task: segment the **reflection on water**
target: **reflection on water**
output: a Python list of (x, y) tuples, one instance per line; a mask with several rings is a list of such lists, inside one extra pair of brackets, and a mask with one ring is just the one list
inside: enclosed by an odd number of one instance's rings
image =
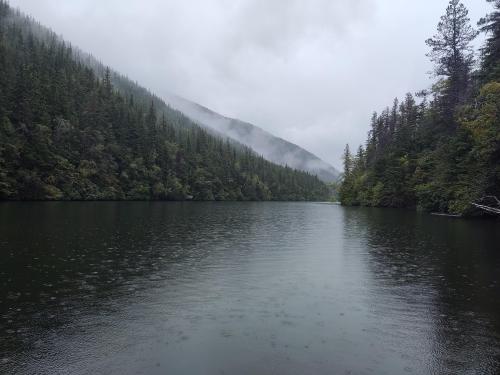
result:
[(291, 203), (1, 203), (0, 209), (0, 373), (27, 374), (235, 374), (495, 374), (500, 373), (500, 225), (494, 222), (455, 220), (403, 211), (347, 208), (325, 204)]

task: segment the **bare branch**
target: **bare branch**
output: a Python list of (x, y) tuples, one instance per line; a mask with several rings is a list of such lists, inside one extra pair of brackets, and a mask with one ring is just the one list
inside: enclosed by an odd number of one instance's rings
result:
[(495, 201), (498, 207), (498, 208), (477, 203), (472, 203), (473, 206), (486, 212), (500, 215), (500, 199), (499, 199), (495, 196), (485, 196), (478, 200), (478, 202), (483, 202), (486, 200), (490, 199)]
[(495, 196), (486, 196), (482, 198), (481, 201), (484, 200), (488, 199), (492, 199), (496, 201), (497, 204), (500, 208), (500, 199), (499, 199)]

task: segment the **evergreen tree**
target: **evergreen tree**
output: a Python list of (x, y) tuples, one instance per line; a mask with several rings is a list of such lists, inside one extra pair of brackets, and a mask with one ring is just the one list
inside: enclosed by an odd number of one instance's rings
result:
[(465, 102), (470, 88), (470, 74), (474, 61), (474, 55), (471, 43), (478, 34), (471, 26), (467, 8), (458, 0), (451, 0), (446, 10), (446, 14), (442, 16), (437, 28), (437, 33), (434, 37), (427, 39), (426, 44), (432, 49), (428, 55), (435, 64), (435, 74), (439, 77), (444, 77), (445, 81), (442, 81), (437, 87), (440, 95), (442, 95), (443, 106), (442, 107), (445, 120), (451, 122), (453, 117), (453, 114), (457, 106)]
[(343, 160), (344, 164), (344, 174), (346, 177), (350, 175), (352, 166), (352, 157), (349, 146), (350, 145), (346, 144), (344, 152)]
[(490, 14), (480, 20), (479, 25), (481, 31), (487, 34), (487, 40), (482, 52), (481, 58), (482, 72), (482, 77), (483, 81), (492, 80), (500, 80), (500, 63), (499, 65), (500, 57), (500, 0), (487, 0), (488, 2), (493, 3), (494, 11)]

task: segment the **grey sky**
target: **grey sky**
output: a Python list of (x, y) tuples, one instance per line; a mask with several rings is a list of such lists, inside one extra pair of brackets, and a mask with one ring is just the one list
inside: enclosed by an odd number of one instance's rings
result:
[[(336, 167), (340, 167), (340, 155), (346, 142), (355, 147), (365, 140), (371, 113), (391, 104), (394, 97), (425, 88), (432, 83), (427, 73), (432, 68), (425, 55), (427, 51), (424, 41), (435, 33), (436, 26), (447, 5), (446, 0), (160, 0), (10, 0), (11, 5), (18, 7), (84, 50), (91, 53), (106, 64), (144, 85), (160, 96), (171, 92), (204, 105), (224, 115), (248, 121), (311, 151)], [(474, 23), (491, 9), (485, 0), (464, 0)]]

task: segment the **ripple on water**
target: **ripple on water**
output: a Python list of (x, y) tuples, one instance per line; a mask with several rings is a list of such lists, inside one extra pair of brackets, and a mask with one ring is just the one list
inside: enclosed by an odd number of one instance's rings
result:
[[(103, 373), (132, 374), (139, 370), (154, 375), (164, 373), (265, 373), (272, 369), (276, 374), (384, 373), (388, 374), (467, 373), (495, 374), (500, 367), (500, 321), (499, 282), (500, 256), (495, 249), (500, 240), (498, 228), (487, 223), (437, 221), (409, 212), (341, 208), (337, 206), (300, 203), (246, 203), (180, 204), (170, 203), (30, 204), (0, 206), (0, 253), (7, 255), (0, 264), (0, 283), (3, 289), (0, 306), (0, 373)], [(21, 227), (38, 228), (25, 234)]]

